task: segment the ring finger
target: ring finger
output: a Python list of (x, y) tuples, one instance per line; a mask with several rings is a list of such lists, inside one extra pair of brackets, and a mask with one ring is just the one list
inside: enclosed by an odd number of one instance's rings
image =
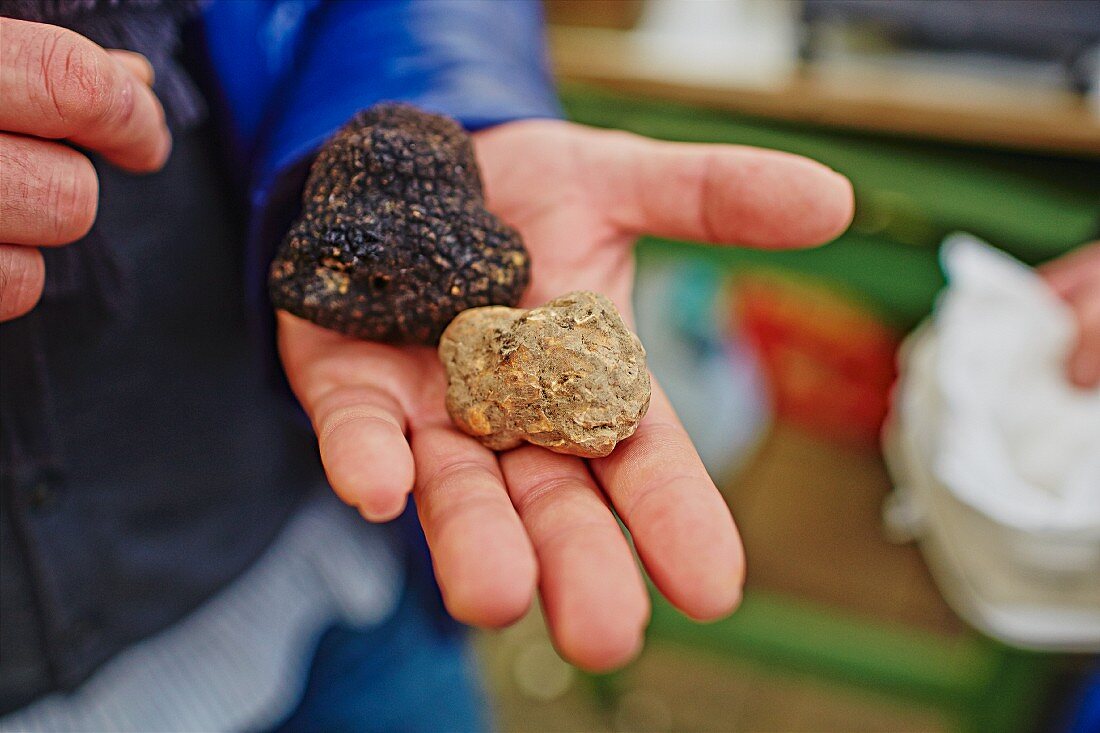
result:
[(470, 437), (460, 433), (444, 418), (412, 424), (411, 445), (416, 464), (414, 498), (430, 551), (436, 576), (447, 609), (458, 620), (479, 626), (500, 627), (516, 621), (528, 610), (534, 593), (537, 569), (530, 542), (507, 494), (495, 454)]

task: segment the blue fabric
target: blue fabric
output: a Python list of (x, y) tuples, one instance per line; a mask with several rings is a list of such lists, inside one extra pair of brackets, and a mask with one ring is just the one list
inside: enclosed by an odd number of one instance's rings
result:
[[(269, 375), (288, 392), (275, 355), (273, 314), (266, 292), (266, 275), (273, 254), (300, 208), (300, 195), (311, 161), (322, 142), (357, 112), (380, 101), (404, 101), (454, 117), (471, 131), (516, 119), (562, 116), (547, 62), (539, 0), (221, 0), (211, 3), (201, 23), (207, 64), (215, 82), (207, 93), (225, 131), (226, 145), (234, 160), (239, 186), (248, 190), (248, 237), (244, 265), (245, 287), (253, 333), (259, 341)], [(431, 574), (430, 560), (413, 510), (398, 524), (416, 559), (410, 566)], [(440, 610), (436, 622), (447, 627), (446, 614)]]
[(432, 590), (424, 584), (412, 582), (399, 607), (387, 623), (363, 631), (346, 626), (333, 627), (322, 637), (314, 657), (305, 694), (297, 709), (276, 729), (276, 733), (471, 733), (490, 729), (485, 713), (487, 709), (466, 636), (445, 632), (437, 625)]
[(1082, 684), (1080, 692), (1076, 699), (1071, 705), (1068, 724), (1065, 729), (1067, 733), (1097, 733), (1100, 729), (1100, 665), (1098, 665)]
[[(295, 211), (306, 166), (317, 144), (357, 111), (385, 98), (405, 100), (456, 116), (472, 128), (512, 119), (558, 113), (542, 57), (538, 7), (534, 0), (502, 2), (320, 2), (316, 0), (219, 0), (205, 10), (197, 41), (183, 49), (196, 69), (211, 72), (204, 89), (218, 127), (176, 131), (175, 150), (163, 172), (139, 179), (101, 166), (102, 198), (95, 234), (116, 251), (126, 304), (121, 315), (99, 330), (75, 329), (70, 314), (94, 308), (88, 292), (38, 305), (52, 314), (40, 336), (54, 410), (43, 416), (60, 459), (57, 465), (30, 460), (0, 465), (0, 573), (3, 622), (0, 626), (0, 711), (14, 710), (53, 690), (74, 688), (120, 650), (176, 623), (233, 580), (263, 553), (304, 495), (322, 477), (314, 436), (295, 422), (291, 404), (257, 377), (261, 360), (276, 371), (270, 310), (263, 286), (270, 255)], [(253, 298), (248, 325), (241, 304), (238, 220), (247, 216), (251, 234), (245, 274)], [(419, 548), (423, 581), (430, 579), (421, 538), (409, 520), (408, 547)], [(215, 140), (230, 150), (235, 164), (226, 172), (210, 144)], [(428, 613), (436, 638), (448, 635), (440, 615)], [(234, 178), (247, 203), (244, 211), (226, 184)], [(263, 349), (247, 342), (251, 333), (268, 342)]]
[[(216, 78), (213, 105), (221, 114), (240, 185), (248, 190), (249, 223), (245, 265), (246, 289), (257, 334), (270, 338), (268, 351), (274, 354), (272, 317), (265, 286), (269, 262), (299, 208), (300, 192), (318, 146), (355, 113), (380, 101), (402, 101), (454, 117), (472, 131), (515, 119), (562, 116), (546, 60), (539, 0), (221, 0), (210, 5), (202, 25), (210, 66)], [(413, 508), (400, 523), (412, 554), (409, 583), (418, 588), (385, 628), (366, 632), (345, 628), (332, 629), (321, 641), (305, 700), (282, 730), (466, 731), (484, 729), (458, 626), (444, 614)]]

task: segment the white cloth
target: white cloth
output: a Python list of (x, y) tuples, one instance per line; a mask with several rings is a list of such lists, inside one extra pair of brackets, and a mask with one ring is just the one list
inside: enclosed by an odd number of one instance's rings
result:
[(1033, 270), (970, 236), (955, 234), (946, 241), (941, 255), (950, 284), (938, 303), (934, 319), (938, 340), (934, 377), (944, 406), (933, 459), (935, 475), (960, 499), (1001, 524), (1024, 530), (1100, 538), (1100, 389), (1076, 389), (1066, 378), (1066, 361), (1077, 332), (1071, 311)]
[(177, 624), (117, 655), (70, 695), (52, 694), (0, 720), (0, 732), (120, 731), (223, 731), (264, 729), (273, 726), (292, 712), (303, 692), (313, 651), (321, 633), (337, 621), (362, 626), (380, 622), (394, 611), (403, 575), (382, 527), (368, 525), (326, 489), (307, 501), (261, 558), (237, 580)]

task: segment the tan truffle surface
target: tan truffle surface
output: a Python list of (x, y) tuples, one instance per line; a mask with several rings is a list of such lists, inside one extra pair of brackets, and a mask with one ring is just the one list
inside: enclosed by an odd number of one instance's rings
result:
[(525, 441), (559, 452), (585, 457), (608, 456), (618, 442), (632, 435), (647, 410), (650, 398), (650, 384), (643, 347), (608, 298), (596, 293), (580, 290), (552, 300), (542, 307), (528, 310), (496, 306), (474, 308), (460, 313), (443, 332), (438, 350), (449, 380), (445, 406), (457, 426), (494, 450), (509, 450)]

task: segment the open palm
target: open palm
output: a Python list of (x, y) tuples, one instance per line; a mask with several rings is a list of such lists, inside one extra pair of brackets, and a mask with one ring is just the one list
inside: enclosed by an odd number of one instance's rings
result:
[[(651, 408), (636, 433), (606, 458), (587, 461), (528, 446), (497, 455), (455, 428), (444, 411), (445, 376), (433, 349), (397, 347), (351, 340), (280, 311), (280, 352), (292, 387), (313, 421), (328, 478), (337, 494), (374, 522), (396, 517), (412, 491), (447, 608), (459, 620), (483, 626), (506, 626), (526, 613), (537, 585), (554, 640), (565, 658), (596, 671), (622, 665), (639, 651), (649, 609), (644, 584), (614, 514), (626, 525), (648, 574), (668, 600), (695, 619), (714, 619), (731, 612), (740, 598), (745, 563), (732, 517), (659, 386), (655, 385)], [(817, 245), (846, 228), (852, 213), (852, 190), (845, 178), (810, 160), (786, 154), (734, 146), (672, 144), (555, 121), (512, 122), (477, 134), (474, 139), (491, 210), (520, 230), (532, 257), (532, 282), (522, 305), (533, 306), (575, 289), (596, 290), (611, 297), (631, 322), (632, 240), (643, 233), (712, 242), (775, 248)]]

